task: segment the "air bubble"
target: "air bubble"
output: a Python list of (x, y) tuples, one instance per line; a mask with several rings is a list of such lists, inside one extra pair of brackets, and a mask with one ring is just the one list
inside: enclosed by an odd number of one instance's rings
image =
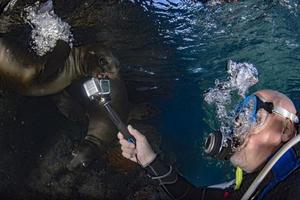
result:
[(37, 55), (42, 56), (51, 51), (55, 47), (57, 40), (62, 40), (68, 43), (72, 47), (73, 36), (70, 30), (70, 26), (68, 23), (64, 22), (54, 13), (53, 8), (52, 0), (48, 0), (48, 1), (40, 5), (38, 1), (35, 6), (29, 6), (24, 9), (25, 13), (25, 17), (24, 18), (25, 22), (29, 24), (32, 28), (31, 38), (32, 40), (31, 44), (31, 48), (35, 51)]
[(207, 93), (204, 94), (204, 100), (209, 104), (215, 105), (218, 119), (220, 123), (220, 130), (225, 136), (229, 136), (231, 134), (234, 117), (234, 113), (233, 109), (228, 109), (228, 107), (232, 101), (232, 93), (236, 90), (238, 95), (244, 98), (246, 93), (251, 86), (255, 85), (258, 81), (258, 72), (254, 65), (246, 62), (242, 63), (238, 63), (231, 60), (229, 60), (227, 67), (227, 72), (229, 75), (226, 81), (221, 82), (217, 78), (215, 81), (215, 87), (209, 89)]

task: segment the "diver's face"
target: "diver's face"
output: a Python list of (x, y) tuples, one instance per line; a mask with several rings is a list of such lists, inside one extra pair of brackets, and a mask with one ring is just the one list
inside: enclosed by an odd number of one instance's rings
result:
[(113, 79), (118, 77), (119, 69), (119, 63), (117, 59), (113, 56), (111, 52), (105, 49), (99, 49), (95, 50), (92, 50), (88, 51), (88, 55), (86, 57), (86, 70), (88, 74), (88, 75), (92, 75), (93, 77), (104, 78), (104, 77)]
[(280, 130), (282, 123), (280, 117), (274, 114), (268, 114), (266, 110), (260, 109), (258, 115), (267, 116), (263, 124), (259, 124), (251, 129), (244, 137), (240, 145), (230, 159), (231, 163), (235, 166), (238, 166), (247, 172), (253, 172), (262, 165), (270, 154), (271, 151), (272, 153), (281, 142), (280, 132), (278, 135), (278, 130)]

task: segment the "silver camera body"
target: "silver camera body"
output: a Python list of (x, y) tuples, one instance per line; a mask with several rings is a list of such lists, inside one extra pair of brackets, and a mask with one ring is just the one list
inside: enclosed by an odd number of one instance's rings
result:
[(85, 91), (89, 99), (90, 98), (92, 100), (98, 98), (100, 98), (106, 95), (109, 95), (110, 93), (110, 80), (106, 79), (101, 79), (93, 78), (87, 81), (83, 84)]

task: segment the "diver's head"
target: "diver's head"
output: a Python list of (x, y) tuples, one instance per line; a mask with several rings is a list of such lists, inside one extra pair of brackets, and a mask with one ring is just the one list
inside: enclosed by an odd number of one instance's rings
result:
[(294, 105), (288, 97), (276, 91), (268, 90), (262, 90), (248, 96), (241, 102), (237, 106), (234, 113), (231, 134), (219, 132), (211, 133), (206, 140), (205, 145), (205, 152), (219, 159), (230, 160), (236, 166), (240, 166), (244, 171), (251, 172), (255, 170), (265, 162), (267, 158), (286, 142), (296, 135), (298, 129), (299, 121), (298, 117), (296, 115), (296, 110)]
[(292, 101), (285, 95), (276, 91), (270, 90), (261, 90), (252, 95), (246, 97), (244, 101), (240, 103), (236, 110), (236, 115), (234, 121), (233, 138), (235, 138), (236, 144), (234, 152), (230, 159), (233, 165), (238, 166), (246, 172), (252, 172), (258, 169), (267, 159), (270, 156), (280, 147), (286, 142), (296, 135), (299, 121), (298, 117), (296, 115), (296, 109)]
[(119, 74), (119, 62), (117, 59), (108, 48), (98, 45), (91, 45), (86, 49), (86, 53), (84, 59), (84, 70), (87, 75), (91, 75), (91, 76), (100, 78), (105, 77), (112, 79), (118, 78)]

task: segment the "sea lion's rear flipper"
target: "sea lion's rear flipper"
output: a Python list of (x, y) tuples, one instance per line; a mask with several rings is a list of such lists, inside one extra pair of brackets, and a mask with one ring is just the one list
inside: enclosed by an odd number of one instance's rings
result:
[(129, 120), (145, 120), (153, 117), (158, 115), (160, 113), (159, 109), (155, 107), (148, 103), (144, 103), (136, 105), (131, 109), (131, 110), (129, 114)]
[(44, 70), (41, 73), (39, 77), (39, 81), (42, 82), (44, 82), (52, 79), (56, 77), (57, 73), (64, 67), (66, 61), (69, 56), (71, 48), (70, 47), (68, 43), (62, 40), (58, 40), (55, 47), (52, 52), (50, 52), (47, 56), (47, 61), (45, 64)]
[(57, 107), (65, 117), (73, 121), (82, 121), (86, 119), (86, 113), (84, 107), (77, 101), (65, 90), (64, 90), (60, 93), (52, 96), (52, 98), (56, 104)]

